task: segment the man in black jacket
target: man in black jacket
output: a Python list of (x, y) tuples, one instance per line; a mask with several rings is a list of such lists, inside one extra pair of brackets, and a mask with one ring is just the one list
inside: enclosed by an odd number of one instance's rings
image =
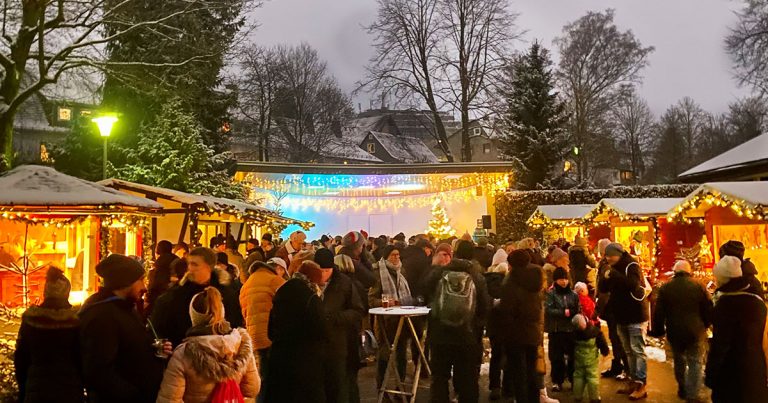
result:
[(649, 317), (647, 299), (645, 294), (643, 272), (638, 263), (617, 243), (611, 243), (606, 248), (605, 253), (606, 259), (611, 266), (611, 270), (606, 271), (604, 285), (611, 294), (606, 309), (614, 313), (621, 341), (628, 358), (630, 381), (626, 388), (619, 390), (619, 394), (628, 394), (631, 400), (643, 399), (647, 397), (646, 385), (647, 369), (644, 334)]
[[(84, 303), (79, 315), (81, 324), (80, 335), (83, 372), (89, 402), (102, 403), (145, 403), (154, 402), (162, 379), (164, 367), (163, 360), (155, 356), (156, 350), (152, 346), (153, 338), (147, 331), (136, 310), (136, 304), (145, 290), (144, 281), (144, 270), (140, 263), (123, 255), (111, 254), (96, 266), (96, 273), (104, 279), (104, 287), (91, 297)], [(165, 351), (170, 356), (170, 344)]]
[(744, 279), (750, 284), (747, 291), (757, 295), (764, 300), (765, 296), (765, 291), (760, 281), (757, 277), (758, 272), (754, 263), (748, 258), (744, 259), (745, 247), (741, 241), (730, 240), (722, 245), (719, 250), (719, 254), (721, 258), (725, 256), (732, 256), (738, 258), (741, 262), (741, 267)]
[(703, 381), (704, 363), (707, 339), (706, 329), (711, 325), (712, 302), (709, 294), (703, 286), (692, 278), (692, 271), (690, 263), (682, 260), (677, 262), (673, 268), (675, 273), (674, 277), (671, 281), (660, 288), (653, 317), (652, 331), (648, 334), (654, 337), (662, 337), (666, 334), (673, 350), (675, 375), (678, 385), (678, 397), (692, 401), (699, 401), (699, 392)]
[(156, 247), (156, 257), (153, 268), (150, 272), (148, 278), (149, 282), (148, 287), (147, 298), (150, 312), (154, 303), (160, 295), (167, 291), (171, 284), (172, 270), (173, 264), (178, 260), (177, 256), (173, 254), (173, 245), (170, 241), (164, 240), (160, 240)]
[(244, 323), (237, 293), (231, 284), (232, 280), (227, 272), (222, 270), (214, 270), (217, 261), (216, 254), (209, 248), (196, 248), (189, 253), (188, 260), (189, 266), (187, 274), (178, 285), (170, 289), (157, 300), (151, 316), (151, 321), (160, 337), (169, 339), (174, 346), (179, 345), (186, 336), (187, 330), (192, 326), (189, 314), (189, 304), (194, 295), (204, 290), (207, 286), (211, 286), (219, 290), (222, 295), (225, 309), (225, 316), (232, 328), (242, 327)]
[[(485, 281), (481, 274), (474, 267), (471, 261), (456, 258), (448, 265), (431, 271), (425, 282), (426, 301), (433, 307), (429, 317), (429, 338), (432, 359), (431, 364), (432, 373), (431, 398), (433, 402), (444, 402), (449, 401), (448, 383), (453, 372), (453, 383), (460, 403), (478, 402), (479, 388), (478, 382), (482, 353), (482, 345), (483, 327), (491, 306)], [(474, 316), (468, 319), (465, 325), (453, 326), (445, 323), (437, 309), (439, 305), (438, 284), (452, 277), (451, 272), (467, 273), (475, 286)]]

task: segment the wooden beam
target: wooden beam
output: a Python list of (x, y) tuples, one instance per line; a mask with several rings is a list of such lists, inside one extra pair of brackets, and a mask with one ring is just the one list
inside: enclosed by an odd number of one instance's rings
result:
[(190, 213), (189, 210), (186, 210), (180, 230), (179, 238), (177, 243), (181, 244), (184, 240), (186, 232), (190, 217)]

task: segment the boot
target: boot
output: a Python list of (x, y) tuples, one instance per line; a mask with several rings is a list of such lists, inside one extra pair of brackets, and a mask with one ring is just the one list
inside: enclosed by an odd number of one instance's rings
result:
[(635, 390), (629, 395), (629, 399), (633, 401), (639, 400), (647, 398), (647, 393), (646, 386), (644, 383), (640, 382), (634, 382), (635, 386)]
[(490, 393), (489, 399), (493, 401), (500, 400), (502, 396), (500, 388), (493, 388)]
[(559, 403), (559, 400), (548, 397), (546, 388), (542, 388), (540, 391), (540, 400), (539, 398), (540, 403)]
[(628, 395), (632, 394), (635, 391), (636, 385), (634, 382), (628, 381), (630, 382), (625, 382), (624, 386), (617, 391), (617, 394), (621, 394)]

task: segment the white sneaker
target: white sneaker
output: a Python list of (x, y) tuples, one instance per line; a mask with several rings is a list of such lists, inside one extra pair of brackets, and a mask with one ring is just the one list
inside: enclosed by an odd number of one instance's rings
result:
[(544, 388), (540, 390), (540, 403), (559, 403), (559, 400), (548, 397), (546, 388)]

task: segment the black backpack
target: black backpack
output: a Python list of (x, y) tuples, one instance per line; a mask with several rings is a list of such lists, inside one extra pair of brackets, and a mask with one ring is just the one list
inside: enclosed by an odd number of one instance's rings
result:
[(460, 327), (467, 326), (471, 321), (475, 314), (476, 306), (476, 286), (470, 274), (465, 272), (450, 271), (446, 271), (438, 283), (436, 297), (433, 308), (434, 316), (444, 325), (455, 327)]

